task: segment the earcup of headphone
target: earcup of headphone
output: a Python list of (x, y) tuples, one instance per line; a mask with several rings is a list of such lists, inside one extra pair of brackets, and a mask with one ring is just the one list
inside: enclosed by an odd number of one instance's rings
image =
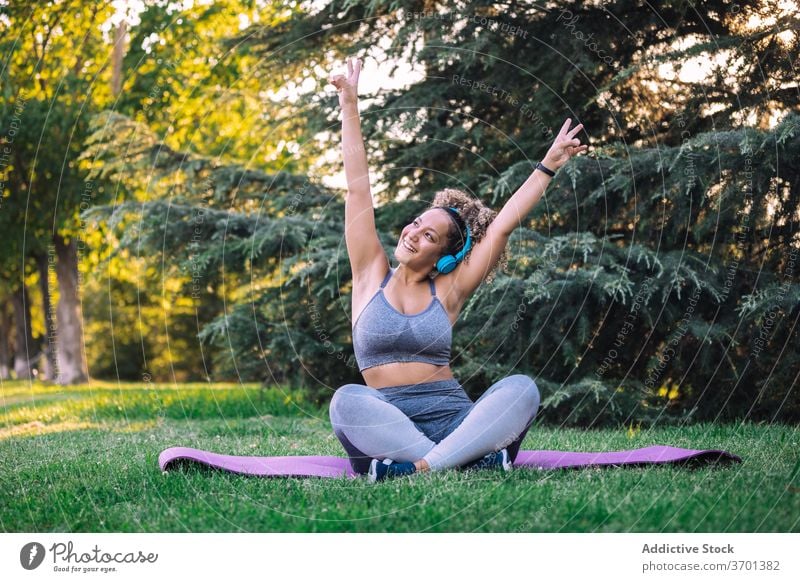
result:
[(437, 261), (436, 266), (436, 270), (443, 274), (446, 274), (454, 270), (458, 262), (453, 255), (447, 255), (442, 257)]

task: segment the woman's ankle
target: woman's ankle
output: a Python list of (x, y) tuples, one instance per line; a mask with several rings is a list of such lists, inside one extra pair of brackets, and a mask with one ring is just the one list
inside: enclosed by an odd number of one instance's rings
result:
[(430, 470), (430, 468), (428, 464), (424, 459), (420, 459), (420, 460), (414, 462), (414, 466), (416, 467), (417, 472), (426, 472)]

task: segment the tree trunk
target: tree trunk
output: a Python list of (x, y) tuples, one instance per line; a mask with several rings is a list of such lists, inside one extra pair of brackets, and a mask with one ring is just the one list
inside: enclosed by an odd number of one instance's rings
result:
[(32, 336), (28, 294), (24, 284), (12, 295), (16, 333), (15, 342), (14, 370), (17, 379), (30, 379), (34, 378), (32, 363), (38, 355), (38, 351)]
[(118, 97), (121, 91), (123, 81), (122, 72), (123, 59), (125, 54), (125, 38), (127, 30), (127, 23), (123, 20), (118, 26), (116, 30), (112, 55), (112, 93), (114, 97)]
[(0, 380), (8, 380), (11, 376), (11, 353), (10, 349), (9, 338), (11, 331), (11, 319), (8, 312), (6, 301), (0, 301)]
[(57, 332), (52, 308), (49, 284), (49, 275), (51, 266), (55, 267), (55, 255), (49, 251), (47, 255), (37, 255), (36, 259), (39, 273), (40, 288), (42, 296), (45, 330), (44, 353), (42, 379), (49, 381), (58, 381), (57, 348)]
[(59, 385), (85, 383), (88, 379), (88, 372), (83, 345), (82, 315), (80, 307), (78, 261), (76, 242), (74, 238), (67, 243), (60, 235), (55, 235), (54, 240), (57, 258), (56, 268), (59, 290), (59, 297), (56, 316), (59, 333), (57, 353), (58, 357)]

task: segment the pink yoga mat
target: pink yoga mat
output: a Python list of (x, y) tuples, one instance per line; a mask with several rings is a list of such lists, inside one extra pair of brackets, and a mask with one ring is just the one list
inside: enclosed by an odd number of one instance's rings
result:
[[(358, 477), (347, 458), (331, 456), (285, 456), (263, 457), (226, 455), (185, 447), (174, 447), (164, 450), (159, 457), (159, 465), (162, 471), (173, 469), (183, 463), (195, 464), (239, 474), (269, 477)], [(578, 452), (539, 450), (520, 450), (514, 464), (515, 468), (551, 469), (580, 468), (599, 466), (623, 466), (672, 463), (677, 464), (729, 463), (743, 461), (739, 456), (720, 450), (696, 450), (657, 445), (638, 449), (607, 452)]]

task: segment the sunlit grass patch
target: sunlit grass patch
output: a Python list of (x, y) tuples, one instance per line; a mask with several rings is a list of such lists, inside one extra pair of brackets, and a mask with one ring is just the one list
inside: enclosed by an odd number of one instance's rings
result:
[(67, 421), (48, 424), (37, 420), (20, 424), (15, 424), (4, 428), (0, 428), (0, 440), (7, 439), (13, 437), (22, 437), (35, 436), (52, 433), (69, 431), (82, 430), (99, 427), (100, 425), (96, 423), (81, 421)]
[(0, 440), (8, 439), (14, 437), (19, 438), (37, 436), (48, 434), (93, 429), (108, 431), (116, 433), (132, 433), (152, 430), (162, 423), (164, 419), (152, 419), (154, 420), (129, 422), (122, 420), (96, 422), (73, 420), (58, 421), (46, 423), (40, 420), (36, 420), (19, 424), (13, 424), (0, 428)]
[(64, 387), (35, 383), (14, 382), (5, 384), (0, 390), (0, 425), (8, 429), (14, 426), (35, 422), (51, 424), (73, 421), (98, 422), (103, 419), (146, 420), (157, 418), (193, 419), (229, 417), (248, 417), (270, 415), (291, 416), (318, 415), (321, 407), (314, 403), (302, 392), (297, 390), (289, 391), (278, 387), (262, 388), (256, 384), (243, 385), (233, 384), (207, 384), (163, 385), (159, 384), (94, 382), (84, 386)]

